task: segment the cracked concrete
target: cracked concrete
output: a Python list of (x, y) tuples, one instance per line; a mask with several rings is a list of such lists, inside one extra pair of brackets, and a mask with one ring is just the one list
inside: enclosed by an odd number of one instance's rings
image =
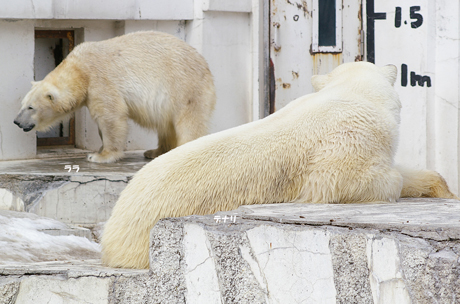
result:
[[(17, 211), (25, 211), (52, 218), (71, 224), (91, 226), (107, 220), (114, 205), (120, 194), (134, 174), (148, 161), (143, 156), (141, 152), (128, 152), (125, 159), (113, 164), (97, 164), (87, 162), (83, 156), (79, 156), (48, 159), (41, 159), (17, 161), (0, 161), (0, 208)], [(65, 170), (66, 166), (71, 165), (70, 169), (78, 165), (78, 169)]]
[(223, 303), (265, 303), (266, 297), (263, 291), (264, 288), (260, 286), (254, 274), (250, 270), (250, 265), (246, 260), (241, 258), (241, 248), (251, 248), (247, 236), (243, 233), (230, 230), (228, 231), (219, 231), (219, 233), (208, 230), (206, 234), (211, 246), (220, 287), (220, 291)]
[[(214, 215), (162, 219), (152, 228), (150, 247), (150, 270), (131, 270), (104, 268), (99, 260), (74, 262), (40, 263), (24, 267), (0, 266), (0, 303), (28, 303), (19, 301), (27, 296), (36, 295), (36, 302), (45, 302), (58, 296), (71, 302), (71, 296), (83, 303), (87, 301), (94, 303), (305, 303), (458, 303), (460, 299), (460, 239), (455, 237), (460, 225), (460, 201), (411, 199), (394, 204), (321, 205), (297, 204), (279, 204), (242, 207), (234, 211), (215, 214), (221, 216), (237, 216), (236, 222), (216, 223)], [(91, 291), (81, 297), (80, 292), (89, 285)], [(415, 235), (409, 235), (404, 232), (409, 227)], [(443, 233), (448, 230), (454, 238), (448, 238)]]
[(126, 186), (128, 182), (128, 177), (121, 177), (117, 179), (108, 179), (90, 176), (71, 176), (69, 182), (56, 189), (48, 190), (36, 204), (30, 207), (29, 211), (38, 215), (53, 218), (66, 223), (79, 224), (83, 225), (88, 224), (94, 224), (106, 221), (121, 192)]
[(6, 189), (12, 193), (15, 196), (21, 199), (24, 203), (24, 211), (29, 211), (43, 196), (47, 191), (58, 188), (70, 181), (70, 177), (62, 176), (42, 176), (30, 175), (8, 174), (0, 174), (0, 188)]
[(395, 231), (411, 236), (438, 241), (460, 240), (460, 206), (457, 200), (448, 199), (413, 198), (409, 199), (403, 199), (395, 203), (347, 204), (294, 204), (290, 203), (284, 204), (243, 206), (238, 209), (240, 218), (291, 224), (326, 225), (351, 228), (366, 228), (382, 230)]
[(207, 237), (203, 228), (197, 225), (186, 224), (184, 227), (184, 236), (183, 240), (184, 248), (184, 252), (192, 252), (195, 254), (186, 254), (184, 260), (186, 266), (185, 273), (185, 279), (187, 291), (187, 298), (192, 300), (196, 303), (222, 303), (220, 292), (220, 288), (214, 261), (213, 254), (210, 242)]
[(16, 277), (12, 277), (2, 278), (0, 276), (0, 304), (8, 304), (15, 303), (16, 299), (19, 289), (21, 280), (20, 279)]
[[(460, 201), (433, 199), (409, 199), (393, 204), (322, 205), (294, 204), (253, 205), (241, 207), (235, 211), (217, 213), (220, 217), (237, 215), (236, 223), (216, 223), (213, 216), (193, 216), (176, 219), (163, 219), (151, 235), (152, 240), (157, 239), (162, 227), (188, 227), (182, 231), (186, 236), (181, 240), (177, 239), (172, 250), (168, 243), (151, 249), (151, 254), (169, 255), (181, 248), (181, 258), (175, 262), (193, 270), (183, 272), (186, 282), (191, 279), (189, 275), (193, 273), (193, 281), (202, 283), (199, 287), (186, 284), (185, 299), (181, 303), (196, 302), (196, 291), (217, 293), (215, 289), (206, 287), (218, 285), (220, 289), (220, 298), (207, 303), (311, 303), (457, 303), (460, 298), (460, 240), (457, 236), (460, 228)], [(198, 265), (207, 265), (211, 261), (215, 265), (200, 273)], [(183, 242), (188, 238), (194, 240), (194, 248)], [(151, 271), (155, 272), (159, 264), (151, 265)], [(217, 282), (212, 278), (217, 271)], [(194, 263), (188, 263), (198, 255)]]
[[(96, 224), (107, 220), (113, 207), (116, 202), (121, 191), (125, 188), (131, 177), (132, 176), (123, 176), (106, 178), (106, 177), (82, 175), (65, 176), (17, 175), (3, 174), (0, 177), (0, 188), (6, 189), (13, 194), (9, 200), (17, 202), (18, 198), (24, 203), (24, 208), (18, 208), (38, 215), (56, 219), (66, 223), (87, 225)], [(19, 205), (16, 203), (10, 203), (7, 205)]]
[(146, 292), (154, 283), (146, 270), (135, 270), (113, 269), (101, 266), (100, 260), (88, 260), (84, 261), (38, 263), (23, 266), (1, 266), (0, 271), (0, 304), (13, 303), (19, 304), (40, 303), (125, 303), (158, 303), (149, 300)]
[[(150, 240), (150, 275), (153, 283), (150, 289), (146, 290), (152, 303), (184, 303), (186, 290), (185, 273), (186, 266), (184, 262), (184, 247), (182, 246), (184, 237), (184, 227), (183, 223), (178, 223), (165, 221), (157, 223), (152, 230), (152, 236)], [(168, 250), (161, 250), (166, 247)]]

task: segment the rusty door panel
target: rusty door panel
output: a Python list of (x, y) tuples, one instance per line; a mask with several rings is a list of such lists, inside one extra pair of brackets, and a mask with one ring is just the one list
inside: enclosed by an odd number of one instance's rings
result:
[(270, 0), (270, 59), (273, 64), (271, 82), (273, 93), (271, 103), (271, 109), (276, 110), (281, 108), (294, 99), (314, 91), (310, 80), (312, 75), (327, 73), (340, 64), (346, 62), (361, 60), (363, 56), (362, 25), (362, 0), (343, 1), (342, 8), (342, 23), (340, 27), (342, 31), (342, 52), (328, 53), (314, 53), (312, 49), (314, 0), (301, 1), (287, 0)]

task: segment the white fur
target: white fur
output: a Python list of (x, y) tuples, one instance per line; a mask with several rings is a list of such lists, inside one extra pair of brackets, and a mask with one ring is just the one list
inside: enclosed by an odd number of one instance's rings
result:
[(394, 166), (393, 159), (396, 149), (401, 104), (393, 87), (397, 72), (395, 66), (377, 67), (371, 63), (344, 63), (327, 75), (314, 77), (312, 81), (318, 92), (296, 99), (279, 111), (265, 119), (206, 136), (177, 148), (159, 157), (143, 167), (134, 177), (122, 193), (105, 227), (102, 242), (104, 263), (112, 267), (147, 268), (149, 264), (148, 255), (149, 233), (154, 224), (161, 218), (183, 216), (194, 214), (211, 214), (216, 212), (235, 209), (241, 205), (292, 202), (317, 203), (359, 203), (379, 201), (394, 202), (400, 197), (404, 178)]
[(157, 130), (159, 139), (159, 149), (147, 151), (144, 156), (153, 158), (187, 142), (207, 134), (207, 126), (215, 105), (216, 96), (212, 76), (205, 60), (197, 51), (176, 37), (161, 32), (138, 32), (99, 42), (87, 42), (77, 46), (57, 68), (46, 76), (44, 80), (34, 84), (31, 91), (27, 94), (22, 103), (22, 107), (15, 122), (27, 131), (32, 130), (42, 131), (64, 119), (83, 106), (87, 106), (92, 117), (98, 125), (103, 145), (98, 153), (90, 154), (88, 160), (95, 162), (112, 162), (122, 157), (128, 131), (128, 117), (143, 127)]

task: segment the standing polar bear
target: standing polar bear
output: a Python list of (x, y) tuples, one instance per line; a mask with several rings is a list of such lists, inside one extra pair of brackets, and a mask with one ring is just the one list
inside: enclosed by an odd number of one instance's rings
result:
[(103, 262), (110, 267), (145, 268), (149, 267), (149, 232), (158, 220), (165, 217), (176, 217), (194, 214), (207, 214), (235, 209), (241, 205), (291, 202), (312, 203), (355, 203), (380, 201), (393, 202), (403, 196), (457, 198), (449, 190), (444, 180), (436, 172), (399, 170), (394, 167), (393, 160), (398, 140), (398, 129), (401, 105), (393, 86), (397, 73), (395, 66), (377, 67), (369, 63), (360, 62), (343, 64), (326, 75), (313, 77), (312, 81), (317, 93), (298, 98), (276, 113), (261, 120), (203, 137), (164, 154), (143, 167), (133, 178), (120, 196), (105, 227), (102, 239)]
[(148, 158), (154, 158), (178, 146), (207, 134), (209, 121), (216, 102), (215, 90), (211, 73), (205, 60), (196, 50), (181, 40), (171, 35), (158, 32), (137, 32), (99, 42), (86, 42), (76, 47), (61, 64), (41, 81), (33, 83), (31, 91), (23, 98), (21, 110), (14, 122), (25, 131), (43, 131), (63, 120), (83, 106), (87, 106), (92, 117), (97, 123), (102, 141), (102, 146), (98, 153), (88, 154), (88, 160), (92, 162), (108, 163), (122, 158), (128, 132), (128, 117), (143, 127), (158, 130), (158, 149), (146, 151), (144, 155)]

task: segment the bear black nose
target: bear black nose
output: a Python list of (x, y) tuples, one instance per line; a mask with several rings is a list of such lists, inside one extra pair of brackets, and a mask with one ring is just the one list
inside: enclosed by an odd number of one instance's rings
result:
[(14, 124), (18, 125), (19, 127), (20, 125), (20, 123), (18, 121), (14, 120)]

